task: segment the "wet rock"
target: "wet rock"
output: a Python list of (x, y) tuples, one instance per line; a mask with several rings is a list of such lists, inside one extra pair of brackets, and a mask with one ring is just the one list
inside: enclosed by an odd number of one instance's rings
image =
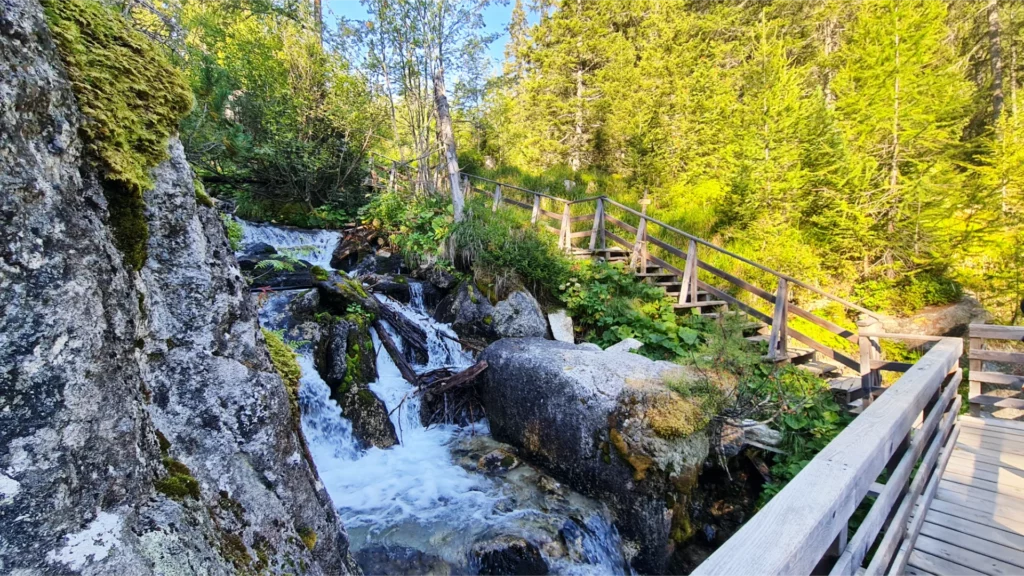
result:
[(306, 291), (290, 301), (288, 305), (288, 313), (290, 317), (300, 321), (306, 321), (313, 320), (315, 316), (320, 310), (320, 304), (319, 293), (316, 289), (311, 289)]
[(472, 553), (479, 566), (478, 575), (548, 575), (548, 567), (537, 546), (520, 537), (510, 536), (502, 536), (475, 545)]
[(420, 267), (412, 272), (412, 277), (426, 282), (438, 289), (442, 291), (447, 291), (458, 285), (458, 280), (452, 273), (432, 263)]
[[(961, 336), (965, 335), (970, 323), (984, 323), (988, 321), (990, 315), (978, 300), (970, 296), (965, 296), (958, 302), (944, 305), (927, 307), (909, 317), (904, 318), (894, 317), (886, 317), (883, 321), (883, 326), (886, 332), (915, 334)], [(909, 345), (915, 345), (920, 344), (908, 340)]]
[[(167, 159), (149, 172), (154, 186), (145, 192), (143, 217), (149, 231), (146, 253), (135, 268), (113, 242), (112, 222), (120, 216), (105, 194), (126, 194), (113, 183), (103, 182), (84, 150), (82, 118), (41, 7), (37, 0), (5, 0), (0, 11), (0, 53), (5, 63), (0, 85), (4, 111), (0, 116), (0, 262), (0, 492), (0, 574), (209, 574), (218, 576), (238, 573), (235, 561), (265, 559), (265, 574), (282, 574), (301, 564), (309, 574), (348, 574), (357, 570), (349, 555), (347, 538), (310, 462), (306, 459), (286, 386), (271, 364), (248, 291), (215, 209), (197, 204), (194, 177), (178, 140), (167, 142)], [(318, 535), (312, 550), (301, 541), (299, 532)]]
[(504, 300), (498, 303), (493, 312), (493, 327), (498, 336), (504, 338), (543, 337), (547, 334), (547, 323), (540, 306), (532, 295), (525, 291), (517, 291), (512, 293)]
[(389, 418), (386, 406), (369, 388), (369, 383), (376, 380), (376, 358), (371, 338), (366, 327), (350, 320), (336, 320), (330, 327), (321, 352), (318, 370), (325, 382), (331, 389), (331, 396), (341, 407), (343, 415), (351, 421), (353, 435), (363, 448), (369, 447), (388, 448), (398, 443), (396, 431)]
[(573, 560), (578, 562), (585, 558), (584, 539), (584, 532), (573, 520), (568, 519), (563, 525), (559, 533), (568, 556)]
[(401, 274), (407, 270), (404, 259), (401, 254), (388, 252), (383, 250), (378, 250), (375, 254), (365, 257), (355, 268), (356, 274), (360, 276), (368, 274), (387, 275)]
[(632, 338), (627, 338), (607, 348), (606, 351), (610, 353), (632, 352), (642, 347), (643, 343), (636, 339)]
[(237, 255), (237, 261), (240, 269), (244, 271), (252, 271), (258, 263), (270, 256), (274, 255), (278, 252), (275, 247), (266, 243), (258, 242), (250, 245), (246, 246), (241, 254)]
[(492, 475), (503, 475), (518, 466), (520, 462), (516, 455), (510, 451), (502, 449), (497, 449), (481, 457), (478, 462), (478, 470), (484, 473)]
[(330, 266), (335, 269), (347, 272), (355, 268), (365, 258), (373, 253), (373, 248), (370, 244), (357, 230), (353, 232), (345, 234), (339, 242), (332, 254), (330, 262)]
[(559, 310), (549, 314), (548, 317), (550, 324), (552, 334), (555, 340), (572, 344), (575, 340), (572, 318), (570, 318), (565, 310)]
[(395, 300), (405, 304), (409, 303), (411, 299), (411, 292), (408, 280), (405, 276), (397, 275), (389, 275), (381, 276), (373, 274), (363, 277), (364, 282), (369, 286), (371, 291), (385, 295)]
[(447, 576), (452, 573), (451, 566), (442, 559), (438, 557), (415, 549), (402, 546), (372, 546), (355, 552), (355, 558), (364, 574), (370, 575), (417, 576), (428, 574), (432, 576)]
[(687, 500), (710, 449), (705, 427), (709, 419), (695, 402), (665, 388), (664, 380), (696, 380), (701, 374), (667, 362), (656, 362), (632, 353), (597, 351), (565, 343), (539, 339), (503, 339), (491, 345), (479, 357), (490, 365), (479, 388), (495, 439), (514, 445), (521, 455), (542, 466), (556, 478), (575, 489), (610, 504), (622, 535), (640, 547), (634, 565), (640, 572), (661, 572), (674, 545), (692, 536)]
[(470, 282), (464, 282), (453, 292), (447, 296), (438, 304), (434, 317), (440, 322), (449, 323), (458, 335), (462, 337), (477, 338), (489, 341), (497, 338), (497, 334), (494, 328), (494, 308), (484, 294)]
[(359, 280), (333, 272), (329, 272), (325, 280), (316, 281), (315, 286), (319, 294), (319, 299), (323, 308), (337, 315), (342, 316), (351, 313), (350, 306), (355, 306), (375, 317), (378, 311), (379, 303), (368, 293)]
[(262, 267), (257, 263), (253, 269), (242, 271), (252, 288), (264, 288), (276, 290), (284, 290), (306, 288), (314, 286), (314, 280), (312, 271), (313, 267), (309, 262), (298, 260), (300, 261), (287, 263), (285, 268), (275, 269), (271, 267)]

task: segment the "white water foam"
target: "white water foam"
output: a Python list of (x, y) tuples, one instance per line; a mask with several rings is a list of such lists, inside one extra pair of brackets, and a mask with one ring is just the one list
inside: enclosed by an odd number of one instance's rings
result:
[(277, 250), (292, 252), (295, 257), (308, 262), (314, 265), (329, 269), (332, 254), (341, 238), (341, 233), (337, 231), (323, 230), (309, 230), (249, 222), (235, 218), (242, 225), (243, 235), (241, 243), (243, 249), (258, 243), (264, 243), (274, 246)]

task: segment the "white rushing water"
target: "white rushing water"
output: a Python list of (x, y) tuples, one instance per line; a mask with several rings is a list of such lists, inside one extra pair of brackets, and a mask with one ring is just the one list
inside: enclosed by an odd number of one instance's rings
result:
[[(420, 420), (419, 399), (371, 330), (376, 353), (378, 378), (368, 386), (385, 403), (401, 443), (388, 449), (361, 449), (350, 424), (318, 373), (310, 345), (299, 349), (301, 425), (317, 470), (349, 534), (353, 551), (380, 545), (419, 550), (466, 570), (473, 543), (499, 534), (516, 534), (541, 543), (566, 522), (581, 527), (582, 547), (576, 555), (546, 559), (553, 574), (603, 574), (622, 573), (621, 543), (603, 507), (572, 493), (563, 507), (572, 511), (572, 519), (548, 513), (546, 500), (537, 496), (536, 470), (522, 466), (500, 479), (465, 469), (452, 454), (475, 442), (489, 448), (491, 441), (485, 420), (465, 429), (454, 425), (423, 426)], [(422, 286), (410, 281), (412, 300), (408, 306), (380, 296), (381, 303), (415, 321), (427, 334), (428, 361), (414, 368), (420, 373), (443, 367), (459, 370), (473, 364), (472, 356), (461, 348), (451, 327), (430, 319), (422, 302)], [(261, 324), (274, 330), (288, 319), (288, 302), (304, 292), (298, 290), (264, 294), (260, 315)], [(276, 236), (263, 229), (255, 241), (266, 242)], [(402, 347), (401, 337), (382, 322), (397, 344)], [(534, 479), (533, 488), (524, 488), (524, 477)], [(297, 244), (292, 229), (281, 233)], [(333, 246), (323, 245), (328, 259)]]
[(243, 226), (243, 237), (241, 241), (243, 248), (259, 243), (264, 243), (274, 246), (277, 250), (291, 252), (295, 257), (329, 270), (331, 257), (341, 237), (341, 233), (337, 231), (323, 230), (309, 230), (248, 222), (236, 219)]

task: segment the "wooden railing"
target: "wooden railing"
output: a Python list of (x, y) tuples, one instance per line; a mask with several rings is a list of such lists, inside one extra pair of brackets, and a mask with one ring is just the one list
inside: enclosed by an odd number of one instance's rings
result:
[[(631, 267), (643, 274), (652, 265), (681, 278), (677, 308), (699, 308), (698, 293), (703, 290), (714, 302), (726, 304), (769, 326), (768, 356), (784, 361), (789, 355), (788, 344), (791, 339), (804, 345), (843, 368), (860, 376), (860, 394), (869, 402), (881, 383), (881, 371), (906, 372), (910, 364), (884, 361), (878, 338), (911, 335), (885, 335), (877, 313), (681, 230), (648, 214), (646, 201), (638, 210), (603, 195), (597, 195), (571, 200), (463, 172), (462, 183), (466, 197), (481, 193), (489, 197), (492, 212), (504, 205), (530, 211), (530, 224), (559, 236), (558, 248), (573, 253), (600, 253), (615, 245), (628, 253)], [(421, 177), (409, 162), (399, 162), (377, 154), (384, 163), (371, 166), (372, 186), (391, 189), (400, 181), (412, 183)], [(855, 329), (846, 328), (812, 311), (796, 305), (793, 300), (795, 290), (803, 290), (842, 307), (846, 316), (858, 316)], [(711, 254), (718, 254), (719, 260), (747, 267), (757, 275), (772, 279), (774, 285), (762, 287), (709, 262)], [(815, 326), (830, 334), (834, 342), (825, 342), (801, 330), (798, 321)], [(387, 169), (386, 177), (379, 176), (376, 168)], [(930, 340), (915, 335), (915, 340)], [(416, 189), (429, 188), (421, 183)]]
[(1024, 410), (1024, 400), (982, 393), (982, 385), (996, 386), (1019, 392), (1024, 384), (1024, 376), (1015, 375), (983, 370), (983, 362), (1000, 362), (1010, 364), (1024, 364), (1024, 352), (1012, 351), (986, 350), (986, 340), (1024, 342), (1024, 327), (1016, 326), (1003, 326), (980, 324), (970, 324), (969, 329), (970, 344), (969, 355), (969, 400), (972, 414), (977, 415), (983, 407), (1000, 408), (1008, 408)]
[[(943, 338), (817, 455), (794, 479), (693, 573), (700, 575), (733, 575), (738, 574), (783, 575), (821, 573), (850, 576), (862, 571), (867, 575), (902, 574), (926, 514), (920, 513), (910, 519), (916, 505), (925, 510), (936, 493), (938, 482), (959, 432), (956, 417), (962, 401), (956, 391), (963, 376), (958, 363), (964, 347), (959, 338)], [(854, 531), (852, 520), (857, 509), (867, 510)]]
[[(770, 326), (769, 355), (783, 360), (788, 356), (788, 341), (792, 339), (805, 345), (841, 366), (860, 375), (864, 395), (869, 397), (880, 381), (879, 371), (905, 371), (908, 366), (882, 361), (877, 339), (868, 339), (792, 302), (792, 292), (801, 289), (841, 306), (848, 314), (859, 315), (858, 327), (881, 333), (880, 315), (857, 304), (828, 293), (817, 287), (763, 265), (677, 228), (649, 215), (645, 202), (638, 210), (602, 195), (570, 200), (470, 174), (463, 173), (464, 188), (474, 194), (488, 194), (491, 198), (491, 210), (506, 205), (530, 210), (530, 223), (558, 235), (560, 249), (577, 253), (605, 251), (611, 245), (617, 246), (629, 253), (631, 266), (643, 273), (650, 266), (656, 266), (682, 279), (677, 308), (698, 307), (697, 293), (704, 290), (714, 301), (727, 304)], [(760, 275), (774, 279), (775, 285), (766, 289), (718, 267), (699, 255), (700, 250), (721, 255), (725, 260), (749, 267)], [(850, 344), (840, 348), (811, 337), (793, 325), (795, 317), (833, 334), (837, 342), (846, 341)], [(739, 297), (740, 292), (750, 294), (754, 298), (747, 300)], [(685, 249), (672, 243), (678, 238)], [(853, 357), (859, 348), (860, 358)]]

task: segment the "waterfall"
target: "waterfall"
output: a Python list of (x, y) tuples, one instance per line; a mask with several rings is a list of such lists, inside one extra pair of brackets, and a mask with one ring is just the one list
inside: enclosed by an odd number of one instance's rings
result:
[[(349, 535), (351, 548), (358, 559), (363, 549), (369, 553), (376, 549), (417, 550), (448, 563), (453, 573), (474, 572), (472, 548), (477, 543), (501, 535), (515, 535), (537, 543), (553, 574), (628, 574), (622, 559), (622, 545), (605, 506), (572, 492), (556, 500), (540, 487), (541, 471), (524, 464), (501, 476), (489, 476), (475, 470), (479, 457), (503, 446), (491, 438), (486, 420), (465, 428), (454, 425), (422, 426), (419, 415), (420, 401), (374, 333), (370, 332), (376, 356), (378, 377), (368, 388), (384, 402), (401, 443), (388, 449), (361, 448), (351, 425), (316, 369), (312, 343), (299, 344), (301, 427), (318, 472)], [(457, 371), (473, 364), (472, 355), (462, 349), (451, 327), (433, 320), (424, 310), (422, 285), (410, 281), (412, 299), (409, 305), (378, 295), (379, 302), (419, 324), (427, 335), (428, 360), (413, 368), (420, 373), (444, 367)], [(289, 302), (305, 292), (293, 290), (270, 293), (261, 298), (260, 323), (268, 329), (291, 328), (297, 323), (289, 313)], [(333, 248), (326, 235), (271, 227), (247, 225), (247, 238), (261, 242), (285, 238), (291, 247), (317, 239), (327, 260)], [(564, 540), (565, 553), (551, 555), (543, 545)], [(381, 322), (398, 346), (403, 347), (401, 336)], [(411, 569), (407, 566), (397, 566), (396, 571)], [(560, 535), (569, 530), (573, 537)]]
[(290, 251), (295, 257), (329, 270), (331, 257), (341, 238), (341, 233), (337, 231), (323, 230), (309, 230), (248, 222), (240, 219), (235, 219), (243, 226), (242, 251), (256, 244), (261, 243), (272, 245), (279, 251)]

